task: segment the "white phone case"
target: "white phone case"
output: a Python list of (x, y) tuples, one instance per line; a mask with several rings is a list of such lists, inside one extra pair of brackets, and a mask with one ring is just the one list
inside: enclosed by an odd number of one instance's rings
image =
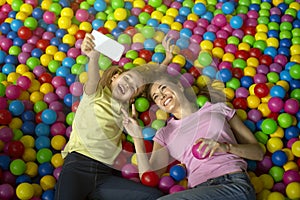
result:
[(95, 47), (94, 49), (98, 51), (108, 57), (115, 61), (119, 61), (124, 51), (125, 47), (121, 44), (114, 40), (110, 38), (98, 31), (94, 30), (93, 30), (91, 34), (94, 36), (95, 40), (94, 39)]

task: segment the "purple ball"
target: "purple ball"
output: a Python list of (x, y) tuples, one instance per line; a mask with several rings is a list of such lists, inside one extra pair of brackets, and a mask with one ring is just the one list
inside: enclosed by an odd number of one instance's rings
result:
[(223, 14), (218, 14), (214, 17), (213, 21), (216, 26), (221, 27), (225, 26), (227, 22), (226, 16)]
[(50, 131), (52, 136), (60, 135), (64, 135), (66, 131), (66, 125), (65, 127), (64, 123), (60, 122), (55, 122), (55, 123), (51, 125)]
[(272, 63), (270, 66), (270, 71), (273, 72), (280, 73), (282, 70), (282, 66), (280, 64), (276, 63)]
[(59, 101), (54, 101), (49, 104), (49, 109), (56, 111), (62, 111), (64, 109), (64, 105)]
[(33, 72), (37, 77), (39, 77), (48, 70), (47, 69), (47, 68), (44, 67), (39, 65), (39, 66), (34, 67)]
[(257, 68), (257, 73), (264, 74), (265, 74), (265, 75), (269, 73), (269, 67), (267, 65), (261, 64), (262, 65), (258, 65)]
[(185, 73), (181, 75), (180, 80), (180, 81), (184, 88), (185, 87), (189, 87), (194, 83), (195, 79), (193, 75), (189, 73)]
[(267, 81), (267, 77), (263, 74), (255, 74), (253, 78), (255, 84), (256, 82), (256, 84), (259, 83), (266, 83)]
[(172, 63), (168, 65), (167, 70), (168, 74), (172, 76), (176, 76), (180, 74), (181, 68), (179, 64), (175, 63)]
[(196, 22), (195, 22), (191, 20), (186, 20), (183, 24), (183, 28), (187, 28), (191, 30), (192, 30), (197, 26)]
[(122, 176), (125, 178), (129, 179), (138, 177), (138, 170), (136, 166), (130, 163), (125, 164), (122, 168)]
[(123, 59), (122, 57), (118, 63), (119, 66), (124, 66), (125, 64), (130, 62), (132, 60), (129, 58), (123, 57)]
[(250, 18), (249, 20), (248, 18), (245, 24), (245, 26), (252, 26), (256, 27), (258, 24), (256, 19)]
[(294, 170), (287, 170), (289, 171), (285, 171), (283, 175), (283, 181), (285, 185), (288, 185), (289, 183), (296, 182), (300, 182), (300, 175), (298, 171)]
[(236, 45), (232, 44), (227, 44), (225, 47), (225, 52), (227, 53), (231, 53), (235, 54), (237, 50), (238, 50)]
[(270, 10), (270, 14), (273, 15), (281, 15), (282, 14), (280, 9), (277, 7), (272, 7)]
[(250, 10), (250, 12), (249, 10), (247, 14), (248, 18), (254, 19), (257, 19), (259, 16), (258, 12), (254, 10)]
[(14, 188), (9, 184), (5, 183), (3, 184), (1, 184), (0, 187), (0, 199), (3, 200), (8, 200), (12, 199), (15, 193), (15, 192)]
[(22, 46), (22, 52), (25, 52), (30, 53), (35, 47), (35, 45), (34, 44), (26, 43)]
[(235, 29), (232, 33), (232, 36), (234, 36), (240, 39), (242, 39), (244, 36), (244, 32), (243, 31), (239, 29)]
[(253, 109), (252, 109), (248, 112), (247, 116), (248, 114), (248, 119), (256, 123), (257, 122), (262, 119), (262, 114), (259, 110)]
[(284, 183), (283, 182), (279, 182), (277, 183), (276, 183), (273, 185), (272, 192), (278, 192), (284, 195), (285, 195), (285, 191), (286, 187)]
[(170, 30), (167, 35), (177, 41), (180, 37), (180, 33), (178, 31), (174, 30)]
[(219, 70), (223, 69), (227, 69), (231, 70), (232, 68), (232, 63), (227, 61), (222, 61), (218, 66)]
[(26, 64), (26, 62), (30, 56), (30, 53), (26, 52), (23, 52), (19, 53), (18, 57), (18, 61), (22, 64)]
[(49, 104), (53, 102), (58, 100), (58, 98), (57, 94), (54, 93), (54, 92), (50, 92), (44, 95), (44, 101), (48, 104)]
[(286, 14), (281, 17), (281, 22), (293, 22), (294, 18), (290, 15)]
[(191, 43), (195, 43), (200, 44), (200, 43), (203, 39), (201, 35), (197, 35), (195, 34), (190, 37), (190, 41)]
[(198, 26), (194, 28), (193, 31), (194, 34), (197, 35), (201, 36), (202, 35), (206, 32), (205, 28)]
[(211, 24), (207, 27), (207, 31), (210, 32), (216, 33), (219, 29), (218, 27), (212, 24)]
[(143, 49), (144, 49), (144, 45), (141, 43), (134, 43), (131, 45), (131, 49), (134, 50), (138, 50), (136, 51)]
[(169, 194), (171, 194), (185, 190), (185, 188), (183, 186), (179, 185), (175, 185), (171, 187), (169, 191)]
[(227, 39), (229, 37), (229, 33), (227, 31), (223, 30), (218, 30), (216, 33), (216, 37), (218, 38)]
[(168, 193), (170, 189), (175, 183), (174, 179), (172, 177), (168, 176), (163, 176), (160, 180), (158, 185), (159, 189), (165, 193)]
[(1, 128), (0, 131), (0, 140), (4, 142), (5, 143), (6, 143), (10, 142), (13, 138), (14, 135), (12, 129), (8, 127), (5, 126)]
[(268, 102), (268, 106), (272, 113), (273, 112), (278, 112), (282, 110), (284, 106), (284, 103), (282, 99), (278, 97), (274, 97), (270, 98)]
[(272, 160), (270, 156), (265, 156), (262, 161), (261, 161), (257, 163), (257, 167), (258, 171), (260, 171), (262, 173), (268, 173), (271, 168), (272, 168), (273, 164)]
[(292, 115), (295, 115), (299, 110), (299, 102), (295, 99), (289, 99), (285, 101), (284, 106), (284, 110), (287, 114), (288, 113)]

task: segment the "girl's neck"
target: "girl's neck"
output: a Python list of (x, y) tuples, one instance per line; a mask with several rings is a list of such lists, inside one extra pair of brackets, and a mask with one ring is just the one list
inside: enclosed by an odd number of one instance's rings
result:
[(194, 104), (190, 102), (189, 103), (183, 104), (179, 107), (178, 112), (172, 114), (177, 118), (175, 119), (182, 119), (196, 112), (197, 112), (198, 109), (197, 104)]

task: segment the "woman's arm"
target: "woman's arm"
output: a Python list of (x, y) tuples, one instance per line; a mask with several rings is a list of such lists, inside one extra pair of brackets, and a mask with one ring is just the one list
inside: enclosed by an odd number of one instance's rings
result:
[(259, 160), (259, 161), (263, 159), (264, 154), (263, 150), (260, 145), (257, 141), (253, 134), (246, 126), (239, 117), (235, 114), (231, 120), (229, 120), (229, 122), (231, 126), (236, 138), (238, 142), (238, 144), (229, 144), (228, 148), (228, 152), (250, 160)]
[(85, 37), (82, 43), (81, 48), (82, 52), (86, 54), (89, 58), (88, 69), (87, 73), (88, 75), (88, 79), (85, 84), (85, 93), (89, 95), (93, 94), (97, 89), (100, 78), (98, 61), (100, 54), (98, 51), (94, 50), (94, 47), (95, 45), (93, 41), (94, 39), (93, 35), (86, 33)]

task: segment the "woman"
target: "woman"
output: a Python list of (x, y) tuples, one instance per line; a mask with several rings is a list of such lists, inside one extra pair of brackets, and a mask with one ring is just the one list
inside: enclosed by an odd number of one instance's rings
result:
[[(132, 107), (132, 117), (129, 117), (126, 111), (122, 110), (126, 117), (123, 123), (127, 131), (133, 138), (137, 154), (140, 175), (149, 170), (154, 170), (160, 175), (164, 173), (172, 158), (181, 162), (186, 166), (189, 189), (158, 198), (161, 200), (192, 199), (203, 200), (211, 199), (216, 200), (240, 200), (244, 199), (251, 200), (255, 199), (255, 191), (246, 173), (247, 165), (244, 159), (258, 160), (262, 160), (263, 156), (263, 151), (250, 130), (244, 124), (236, 114), (234, 109), (229, 108), (226, 104), (221, 102), (215, 103), (208, 102), (199, 109), (194, 98), (189, 98), (179, 81), (174, 81), (174, 77), (166, 75), (160, 77), (150, 86), (149, 91), (150, 96), (160, 109), (172, 114), (173, 118), (169, 120), (166, 126), (158, 130), (154, 138), (153, 151), (149, 160), (145, 152), (141, 128), (137, 126), (136, 115), (134, 107)], [(202, 155), (202, 159), (198, 159), (193, 156), (192, 151), (193, 144), (201, 143), (198, 150), (205, 149)], [(205, 93), (212, 94), (211, 99), (220, 99), (221, 95), (212, 89)]]

